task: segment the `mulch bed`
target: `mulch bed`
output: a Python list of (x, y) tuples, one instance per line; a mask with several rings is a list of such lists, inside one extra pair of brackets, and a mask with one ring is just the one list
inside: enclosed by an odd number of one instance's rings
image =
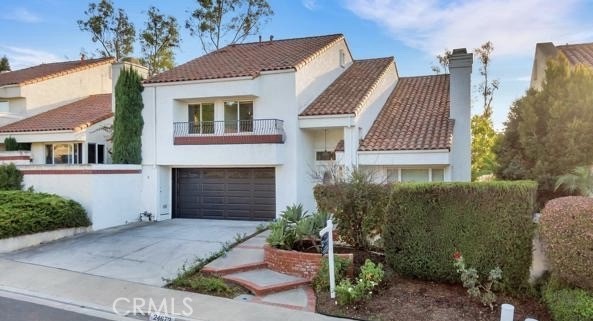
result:
[[(330, 299), (328, 292), (322, 293), (317, 293), (317, 312), (337, 316), (367, 320), (402, 321), (500, 321), (500, 306), (498, 305), (493, 310), (469, 298), (465, 289), (460, 285), (445, 284), (403, 277), (387, 270), (384, 282), (376, 290), (371, 299), (355, 306), (349, 307), (344, 307), (336, 305), (335, 301)], [(524, 321), (528, 316), (539, 321), (551, 321), (551, 318), (545, 306), (535, 298), (518, 299), (499, 294), (498, 303), (509, 303), (515, 306), (515, 320)], [(380, 254), (356, 251), (354, 266), (357, 272), (367, 257), (376, 262), (384, 263), (384, 259)], [(340, 253), (346, 249), (340, 249)]]

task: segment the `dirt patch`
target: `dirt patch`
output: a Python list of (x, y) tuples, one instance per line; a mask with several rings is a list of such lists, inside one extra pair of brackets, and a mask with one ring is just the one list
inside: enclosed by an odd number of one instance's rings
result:
[[(366, 320), (399, 321), (415, 321), (419, 320), (432, 321), (500, 321), (500, 306), (496, 306), (494, 311), (478, 302), (472, 300), (468, 297), (464, 288), (458, 285), (452, 285), (405, 278), (392, 274), (386, 278), (385, 282), (376, 292), (370, 300), (361, 304), (347, 308), (336, 305), (334, 301), (329, 298), (329, 293), (317, 293), (317, 311), (321, 313)], [(515, 320), (523, 321), (529, 317), (542, 321), (552, 321), (546, 308), (535, 299), (517, 299), (503, 296), (499, 296), (498, 303), (509, 303), (515, 305)]]

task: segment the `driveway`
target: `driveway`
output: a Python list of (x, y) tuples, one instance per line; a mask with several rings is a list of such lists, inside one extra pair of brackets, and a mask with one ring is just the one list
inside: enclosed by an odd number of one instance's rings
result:
[(3, 258), (20, 262), (40, 265), (146, 284), (161, 286), (165, 284), (164, 279), (175, 277), (184, 265), (192, 265), (197, 258), (204, 258), (221, 249), (225, 242), (233, 242), (237, 234), (253, 234), (260, 222), (189, 219), (174, 219), (159, 222), (113, 228), (84, 234), (12, 253), (4, 254)]

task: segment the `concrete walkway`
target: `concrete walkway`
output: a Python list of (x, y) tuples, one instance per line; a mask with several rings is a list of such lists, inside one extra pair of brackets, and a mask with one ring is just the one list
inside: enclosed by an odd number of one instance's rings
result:
[(221, 249), (225, 242), (233, 242), (237, 234), (253, 234), (260, 222), (188, 219), (175, 219), (152, 223), (134, 224), (126, 226), (87, 233), (16, 252), (6, 254), (0, 257), (19, 262), (39, 265), (140, 283), (160, 286), (164, 285), (164, 278), (170, 279), (176, 276), (182, 266), (193, 264), (197, 258), (207, 257)]
[(314, 292), (309, 285), (310, 281), (302, 278), (273, 271), (267, 268), (264, 259), (264, 245), (269, 232), (264, 232), (240, 244), (234, 248), (226, 255), (215, 260), (204, 267), (202, 272), (220, 276), (227, 280), (234, 282), (250, 290), (255, 295), (244, 295), (237, 298), (237, 300), (248, 302), (280, 306), (296, 310), (315, 312), (316, 299)]
[[(168, 313), (174, 312), (179, 315), (178, 320), (239, 321), (296, 321), (309, 320), (313, 321), (336, 320), (344, 320), (329, 317), (309, 312), (291, 310), (269, 305), (247, 303), (221, 298), (179, 291), (131, 282), (118, 280), (48, 267), (0, 259), (0, 290), (13, 292), (96, 310), (108, 312), (113, 312), (114, 302), (117, 312), (132, 311), (134, 299), (155, 302), (157, 307), (164, 301)], [(190, 312), (188, 306), (192, 308)]]

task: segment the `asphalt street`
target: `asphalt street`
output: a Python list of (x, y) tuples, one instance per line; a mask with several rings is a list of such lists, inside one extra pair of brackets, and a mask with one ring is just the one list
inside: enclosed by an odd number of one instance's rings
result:
[(59, 309), (24, 301), (16, 300), (0, 296), (0, 321), (112, 321), (108, 319), (99, 318), (87, 315)]

